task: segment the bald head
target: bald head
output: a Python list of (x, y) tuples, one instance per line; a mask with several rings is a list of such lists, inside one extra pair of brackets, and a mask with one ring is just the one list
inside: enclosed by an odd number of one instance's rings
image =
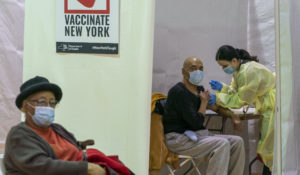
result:
[(198, 58), (193, 56), (189, 57), (184, 61), (184, 62), (182, 70), (183, 80), (184, 83), (188, 83), (188, 81), (190, 77), (190, 72), (192, 72), (198, 70), (203, 71), (203, 65), (202, 61)]
[[(197, 70), (197, 68), (201, 70), (203, 70), (203, 64), (201, 60), (199, 60), (201, 59), (193, 56), (191, 56), (189, 57), (184, 61), (183, 68), (184, 69), (187, 71), (192, 71)], [(191, 69), (193, 70), (190, 70)]]

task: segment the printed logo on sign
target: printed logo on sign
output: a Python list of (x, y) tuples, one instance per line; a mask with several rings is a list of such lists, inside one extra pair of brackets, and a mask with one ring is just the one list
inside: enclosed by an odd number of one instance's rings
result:
[(65, 51), (78, 51), (82, 48), (84, 47), (80, 44), (59, 44), (57, 47), (59, 50), (64, 52)]
[(64, 0), (64, 2), (65, 10), (64, 8), (65, 13), (86, 14), (109, 14), (110, 12), (110, 0)]
[(64, 51), (68, 50), (68, 48), (67, 44), (60, 44), (58, 47), (59, 50)]
[(81, 4), (89, 8), (92, 8), (94, 6), (95, 0), (78, 0)]

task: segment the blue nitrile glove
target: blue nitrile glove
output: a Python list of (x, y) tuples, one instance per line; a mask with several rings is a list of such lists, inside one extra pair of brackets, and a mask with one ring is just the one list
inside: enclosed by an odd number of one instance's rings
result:
[(216, 80), (212, 80), (208, 83), (210, 84), (212, 89), (215, 90), (221, 91), (223, 87), (222, 83), (219, 82), (221, 81)]
[(210, 94), (210, 100), (208, 101), (208, 105), (211, 106), (213, 106), (216, 102), (216, 95), (212, 94)]
[(196, 135), (193, 131), (189, 130), (187, 130), (183, 133), (188, 137), (190, 137), (188, 138), (195, 142), (199, 141), (198, 140), (197, 136)]

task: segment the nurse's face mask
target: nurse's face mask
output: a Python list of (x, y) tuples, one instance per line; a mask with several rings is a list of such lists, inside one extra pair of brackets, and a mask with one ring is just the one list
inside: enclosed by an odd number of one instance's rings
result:
[(223, 60), (219, 60), (217, 61), (221, 67), (222, 67), (224, 72), (228, 74), (232, 74), (233, 73), (239, 68), (239, 64), (237, 59), (235, 58), (234, 57), (231, 61)]

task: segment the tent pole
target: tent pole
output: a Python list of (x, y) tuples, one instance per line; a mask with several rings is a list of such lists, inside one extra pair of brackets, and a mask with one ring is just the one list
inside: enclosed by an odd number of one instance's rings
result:
[(280, 94), (281, 90), (280, 77), (281, 73), (280, 68), (280, 10), (279, 8), (280, 0), (274, 0), (275, 22), (275, 48), (276, 68), (276, 106), (275, 110), (276, 123), (274, 123), (276, 129), (274, 139), (276, 136), (276, 143), (275, 141), (276, 149), (276, 150), (274, 148), (274, 153), (276, 152), (276, 160), (273, 160), (273, 170), (275, 169), (274, 165), (276, 165), (277, 173), (277, 175), (281, 175), (282, 173), (282, 164), (281, 159), (282, 161), (281, 148), (281, 111), (280, 109), (281, 105)]

